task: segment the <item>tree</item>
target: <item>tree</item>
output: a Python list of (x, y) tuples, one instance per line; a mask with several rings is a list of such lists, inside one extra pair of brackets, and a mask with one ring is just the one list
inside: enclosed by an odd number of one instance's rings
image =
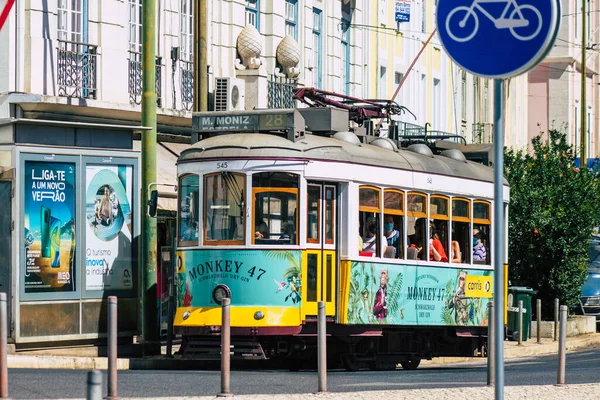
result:
[(542, 299), (545, 318), (552, 314), (553, 299), (557, 298), (572, 311), (577, 310), (581, 288), (586, 278), (589, 240), (593, 230), (600, 222), (600, 187), (598, 174), (585, 168), (580, 170), (574, 167), (575, 152), (567, 142), (565, 134), (551, 129), (547, 139), (541, 135), (532, 140), (533, 152), (505, 149), (505, 176), (510, 184), (509, 225), (509, 278), (513, 285), (527, 285), (539, 291), (537, 297)]

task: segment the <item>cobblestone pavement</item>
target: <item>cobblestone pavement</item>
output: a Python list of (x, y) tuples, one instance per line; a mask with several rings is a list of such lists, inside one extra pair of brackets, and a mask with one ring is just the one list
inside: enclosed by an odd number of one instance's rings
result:
[[(495, 398), (495, 392), (493, 387), (473, 387), (469, 388), (428, 389), (414, 390), (399, 390), (333, 393), (315, 394), (271, 395), (251, 395), (235, 396), (230, 398), (242, 400), (351, 400), (380, 400), (425, 399), (448, 400), (464, 399), (483, 400)], [(504, 388), (504, 399), (511, 400), (529, 399), (536, 400), (600, 399), (600, 384), (583, 384), (585, 385), (545, 386), (508, 386)], [(201, 397), (189, 397), (177, 398), (183, 400), (214, 400), (215, 396), (205, 396)], [(172, 398), (160, 398), (166, 400)], [(125, 397), (120, 400), (127, 400)]]

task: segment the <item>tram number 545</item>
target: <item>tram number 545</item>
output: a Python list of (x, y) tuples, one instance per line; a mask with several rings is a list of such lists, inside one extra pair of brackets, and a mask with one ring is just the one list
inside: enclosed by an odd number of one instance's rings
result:
[(217, 162), (216, 166), (218, 170), (225, 169), (229, 168), (228, 167), (228, 163), (226, 162)]

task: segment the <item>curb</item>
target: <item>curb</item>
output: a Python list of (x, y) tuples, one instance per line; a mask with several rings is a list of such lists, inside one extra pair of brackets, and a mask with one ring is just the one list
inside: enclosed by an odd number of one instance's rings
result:
[[(94, 369), (105, 370), (109, 367), (107, 357), (87, 357), (69, 356), (17, 354), (8, 354), (7, 359), (8, 368), (47, 369), (70, 369), (89, 370)], [(184, 360), (165, 356), (152, 358), (118, 358), (117, 363), (117, 370), (124, 370), (134, 369), (138, 370), (149, 369), (182, 369), (193, 368), (196, 360)], [(547, 354), (558, 354), (558, 343), (547, 339), (540, 344), (530, 339), (521, 346), (514, 342), (504, 341), (504, 355), (505, 359), (525, 357)], [(600, 346), (600, 334), (590, 334), (567, 338), (566, 346), (567, 350), (597, 346)], [(431, 360), (423, 360), (421, 366), (452, 364), (471, 362), (484, 362), (487, 358), (479, 357), (438, 357)]]

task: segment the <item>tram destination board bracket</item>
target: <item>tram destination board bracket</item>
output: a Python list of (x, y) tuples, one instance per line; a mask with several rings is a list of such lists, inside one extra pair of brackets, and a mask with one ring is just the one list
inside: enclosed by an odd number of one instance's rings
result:
[(192, 134), (192, 143), (207, 138), (218, 135), (241, 133), (259, 133), (278, 134), (294, 142), (303, 138), (305, 131), (305, 120), (301, 114), (295, 109), (271, 109), (267, 110), (236, 111), (226, 112), (199, 112), (193, 113), (192, 120), (193, 125)]

